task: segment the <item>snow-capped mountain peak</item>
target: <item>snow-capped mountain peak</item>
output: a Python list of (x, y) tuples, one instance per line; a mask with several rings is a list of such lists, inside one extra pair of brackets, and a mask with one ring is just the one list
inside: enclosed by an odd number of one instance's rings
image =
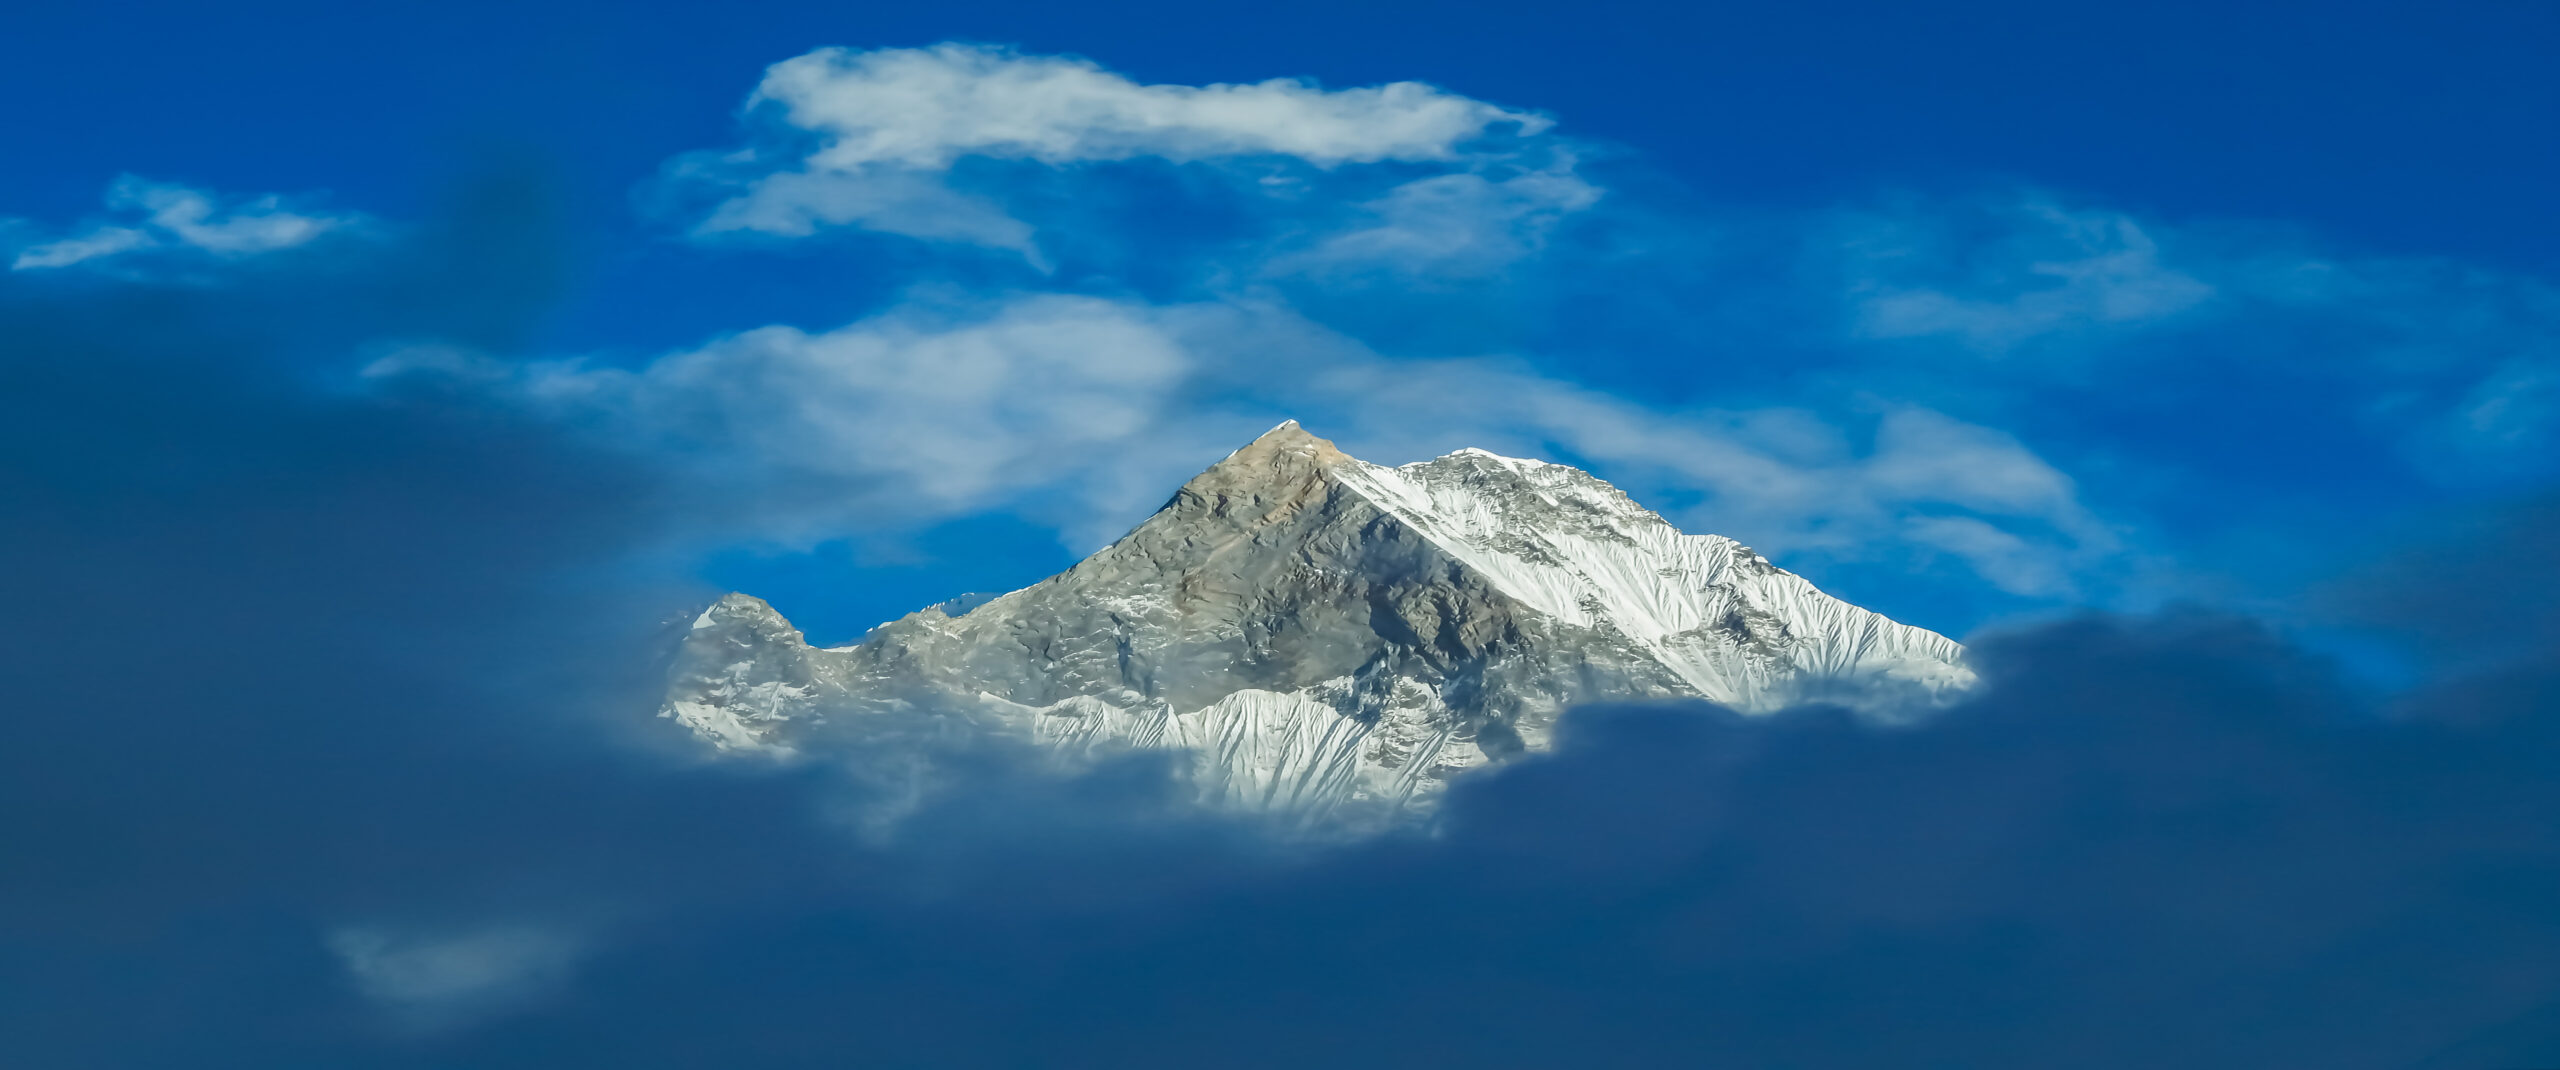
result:
[(1891, 716), (1925, 708), (1971, 682), (1956, 643), (1834, 599), (1729, 538), (1686, 534), (1606, 482), (1573, 467), (1468, 449), (1394, 468), (1361, 462), (1288, 420), (1188, 481), (1152, 518), (1065, 573), (977, 605), (958, 600), (902, 617), (849, 648), (813, 649), (765, 602), (733, 594), (705, 612), (685, 641), (664, 711), (721, 749), (770, 751), (859, 745), (866, 732), (917, 717), (974, 722), (1068, 748), (1182, 746), (1197, 753), (1203, 788), (1236, 804), (1315, 811), (1393, 809), (1434, 794), (1449, 775), (1518, 750), (1541, 748), (1560, 710), (1586, 701), (1702, 698), (1753, 713), (1821, 699)]

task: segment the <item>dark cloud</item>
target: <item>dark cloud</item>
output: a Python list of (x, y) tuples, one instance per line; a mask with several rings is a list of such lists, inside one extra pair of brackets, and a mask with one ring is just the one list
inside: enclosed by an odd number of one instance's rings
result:
[[(1750, 721), (1700, 706), (1578, 710), (1558, 751), (1460, 783), (1437, 835), (1312, 847), (1190, 812), (1171, 762), (1142, 755), (1069, 775), (990, 743), (927, 754), (935, 789), (886, 825), (899, 781), (826, 770), (691, 765), (650, 745), (657, 625), (705, 594), (642, 564), (675, 517), (652, 471), (450, 397), (333, 394), (293, 360), (389, 333), (497, 345), (542, 313), (457, 272), (351, 266), (205, 286), (0, 291), (0, 554), (0, 682), (10, 734), (0, 776), (0, 1050), (16, 1065), (511, 1066), (1729, 1065), (1734, 1066), (2498, 1066), (2560, 1061), (2560, 743), (2545, 566), (2559, 536), (2548, 508), (2517, 511), (2377, 573), (2371, 606), (2444, 667), (2422, 687), (2383, 697), (2251, 622), (2205, 614), (2072, 621), (1981, 642), (1982, 695), (1927, 725), (1882, 730), (1821, 709)], [(391, 247), (387, 256), (508, 256), (509, 237)], [(445, 235), (521, 233), (463, 211)]]
[[(812, 899), (789, 913), (643, 932), (594, 963), (580, 1003), (448, 1040), (437, 1056), (459, 1065), (530, 1065), (564, 1052), (618, 1065), (1149, 1065), (2318, 1066), (2525, 1065), (2560, 1053), (2551, 1007), (2560, 976), (2560, 844), (2549, 732), (2381, 715), (2317, 661), (2243, 621), (2195, 616), (2145, 621), (2087, 620), (1985, 644), (1989, 693), (1929, 727), (1881, 731), (1824, 710), (1754, 721), (1699, 707), (1582, 710), (1557, 752), (1460, 784), (1441, 837), (1344, 848), (1290, 869), (1116, 905), (1047, 891), (1080, 875), (1070, 853), (923, 901)], [(1148, 887), (1135, 864), (1114, 885)]]
[(2342, 617), (2404, 641), (2441, 665), (2479, 667), (2546, 656), (2560, 647), (2560, 521), (2560, 496), (2547, 495), (2501, 508), (2449, 510), (2431, 517), (2430, 529), (2417, 533), (2408, 547), (2322, 586), (2319, 599)]

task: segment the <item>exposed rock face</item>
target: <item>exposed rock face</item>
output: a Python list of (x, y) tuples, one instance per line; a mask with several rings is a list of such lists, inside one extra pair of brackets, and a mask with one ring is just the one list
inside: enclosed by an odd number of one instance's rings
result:
[(1569, 467), (1468, 450), (1396, 469), (1367, 464), (1286, 423), (1191, 480), (1149, 521), (1063, 574), (961, 611), (960, 599), (886, 624), (852, 647), (815, 649), (763, 600), (732, 593), (701, 614), (683, 645), (664, 712), (719, 748), (816, 750), (857, 746), (875, 733), (981, 729), (1021, 732), (1068, 750), (1113, 746), (1192, 748), (1205, 789), (1232, 804), (1315, 813), (1385, 813), (1431, 798), (1455, 772), (1544, 744), (1564, 707), (1594, 700), (1704, 698), (1753, 713), (1811, 700), (1839, 701), (1884, 717), (1925, 708), (1972, 681), (1957, 643), (1830, 598), (1729, 538), (1685, 535), (1605, 482)]

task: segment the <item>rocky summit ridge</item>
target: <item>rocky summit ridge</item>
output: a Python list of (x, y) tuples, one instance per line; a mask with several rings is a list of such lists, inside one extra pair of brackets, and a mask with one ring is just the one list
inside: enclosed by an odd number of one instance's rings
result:
[(1605, 481), (1572, 467), (1469, 450), (1394, 468), (1359, 461), (1288, 421), (1201, 473), (1131, 533), (1061, 574), (981, 603), (959, 598), (885, 624), (853, 646), (817, 649), (762, 599), (731, 593), (701, 613), (680, 645), (663, 712), (720, 750), (790, 753), (879, 745), (882, 735), (979, 729), (1019, 734), (1073, 755), (1120, 747), (1189, 749), (1202, 790), (1224, 803), (1317, 816), (1392, 813), (1425, 804), (1461, 771), (1546, 745), (1558, 714), (1574, 703), (1694, 698), (1757, 714), (1807, 702), (1836, 702), (1879, 717), (1905, 716), (1941, 702), (1973, 681), (1956, 642), (1835, 599), (1729, 538), (1685, 534)]

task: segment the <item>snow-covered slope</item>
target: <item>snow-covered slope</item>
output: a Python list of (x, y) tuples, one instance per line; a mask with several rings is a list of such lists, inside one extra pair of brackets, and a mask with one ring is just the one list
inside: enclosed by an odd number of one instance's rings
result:
[[(1829, 596), (1735, 541), (1721, 536), (1685, 534), (1611, 485), (1572, 467), (1466, 449), (1436, 460), (1392, 469), (1350, 461), (1342, 476), (1367, 497), (1541, 613), (1576, 627), (1615, 630), (1681, 677), (1700, 697), (1753, 712), (1819, 697), (1859, 703), (1875, 678), (1910, 681), (1932, 696), (1970, 681), (1957, 645), (1936, 633), (1897, 623)], [(1846, 680), (1860, 686), (1834, 690), (1824, 685)]]
[(1706, 698), (1750, 713), (1827, 700), (1889, 718), (1925, 709), (1972, 682), (1957, 643), (1836, 600), (1728, 538), (1684, 534), (1607, 483), (1574, 468), (1468, 450), (1392, 469), (1355, 460), (1288, 422), (1205, 471), (1131, 534), (1059, 576), (980, 604), (946, 603), (889, 623), (850, 648), (814, 649), (763, 601), (734, 593), (703, 612), (683, 645), (664, 711), (720, 749), (789, 751), (872, 745), (879, 733), (976, 729), (1016, 732), (1074, 754), (1112, 747), (1182, 747), (1194, 753), (1203, 790), (1232, 804), (1312, 813), (1392, 811), (1435, 794), (1450, 775), (1521, 750), (1541, 748), (1559, 711), (1581, 701)]

